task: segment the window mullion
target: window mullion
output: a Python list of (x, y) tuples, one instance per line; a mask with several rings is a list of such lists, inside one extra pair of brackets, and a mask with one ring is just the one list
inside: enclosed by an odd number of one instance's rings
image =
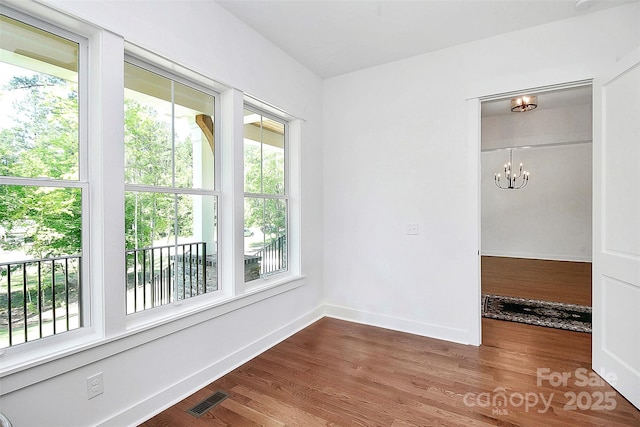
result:
[(172, 176), (171, 185), (174, 189), (176, 186), (176, 164), (175, 141), (175, 83), (172, 79), (170, 82), (171, 88), (171, 148), (172, 170)]
[(263, 132), (264, 128), (264, 117), (261, 116), (260, 119), (260, 193), (264, 194), (264, 138)]
[(285, 200), (289, 199), (289, 196), (287, 195), (266, 194), (262, 193), (250, 193), (246, 192), (248, 193), (244, 193), (244, 197), (255, 198), (274, 199)]

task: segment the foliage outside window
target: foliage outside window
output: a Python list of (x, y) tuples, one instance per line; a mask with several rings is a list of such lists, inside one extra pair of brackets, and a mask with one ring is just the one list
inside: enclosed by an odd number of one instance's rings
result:
[(244, 221), (245, 283), (266, 276), (287, 271), (287, 223), (288, 201), (286, 173), (286, 127), (285, 123), (245, 108), (244, 117)]
[(215, 188), (214, 96), (130, 63), (125, 63), (125, 217), (127, 309), (128, 314), (218, 290), (217, 257), (217, 195)]
[(88, 188), (86, 173), (81, 167), (80, 119), (79, 54), (79, 43), (2, 15), (0, 23), (0, 187), (0, 349), (73, 330), (83, 326), (82, 283), (83, 198)]

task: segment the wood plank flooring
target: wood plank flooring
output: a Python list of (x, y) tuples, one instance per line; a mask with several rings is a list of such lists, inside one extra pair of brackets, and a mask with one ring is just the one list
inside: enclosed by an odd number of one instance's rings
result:
[(585, 262), (554, 261), (546, 260), (481, 256), (481, 280), (483, 293), (558, 302), (577, 304), (591, 306), (591, 263)]
[[(581, 386), (576, 370), (582, 368), (589, 373), (591, 335), (582, 333), (483, 319), (483, 345), (478, 348), (329, 318), (323, 318), (141, 425), (145, 427), (190, 426), (378, 426), (401, 427), (432, 426), (640, 426), (640, 412), (607, 385)], [(199, 419), (184, 412), (219, 390), (227, 391), (231, 396)], [(538, 385), (537, 368), (548, 368), (550, 373), (570, 373), (566, 385), (553, 386), (545, 379)], [(572, 392), (582, 407), (603, 406), (601, 410), (564, 408), (571, 403)], [(499, 395), (508, 399), (501, 407)]]

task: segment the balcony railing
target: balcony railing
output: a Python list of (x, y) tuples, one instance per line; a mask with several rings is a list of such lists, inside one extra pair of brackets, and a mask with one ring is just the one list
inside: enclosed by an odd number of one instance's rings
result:
[(207, 254), (207, 247), (206, 242), (197, 242), (174, 245), (156, 246), (126, 251), (127, 314), (128, 314), (171, 303), (177, 300), (185, 299), (217, 290), (217, 263), (215, 254)]
[(264, 275), (272, 274), (287, 269), (287, 258), (286, 235), (282, 235), (268, 244), (261, 250), (255, 253), (256, 256), (261, 258), (261, 274)]
[[(81, 256), (75, 255), (61, 257), (0, 263), (0, 349), (82, 327), (81, 298)], [(216, 254), (208, 254), (206, 241), (175, 245), (158, 246), (126, 251), (126, 288), (127, 314), (133, 313), (218, 290)], [(253, 255), (245, 257), (245, 274), (253, 268), (258, 268), (257, 276), (276, 273), (287, 269), (286, 236), (280, 236)]]
[(7, 262), (0, 263), (0, 348), (7, 347), (72, 330), (82, 326), (81, 299), (81, 256), (75, 255), (42, 259)]

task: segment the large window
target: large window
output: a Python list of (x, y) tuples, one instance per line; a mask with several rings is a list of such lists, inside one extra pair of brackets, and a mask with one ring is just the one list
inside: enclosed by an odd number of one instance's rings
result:
[(288, 202), (286, 144), (286, 124), (263, 113), (245, 108), (244, 117), (244, 247), (245, 283), (274, 274), (287, 271), (287, 248)]
[[(301, 187), (300, 170), (302, 121), (285, 111), (213, 80), (215, 76), (203, 74), (202, 62), (195, 57), (185, 66), (154, 54), (144, 46), (136, 46), (118, 34), (37, 5), (23, 8), (16, 3), (17, 10), (1, 7), (0, 22), (0, 376), (11, 375), (90, 348), (102, 357), (196, 324), (303, 285), (300, 246)], [(49, 378), (46, 368), (35, 374), (12, 376), (20, 387)], [(72, 358), (58, 366), (79, 367)], [(26, 15), (28, 9), (48, 22)], [(116, 347), (101, 344), (118, 340)]]
[(125, 63), (125, 210), (127, 313), (133, 313), (218, 290), (217, 253), (217, 198), (215, 179), (214, 96), (204, 91), (131, 63)]
[(87, 324), (83, 292), (87, 288), (83, 268), (86, 213), (86, 204), (88, 187), (83, 130), (80, 105), (84, 99), (81, 82), (80, 41), (64, 37), (28, 24), (3, 15), (0, 19), (0, 195), (0, 349), (77, 329)]

